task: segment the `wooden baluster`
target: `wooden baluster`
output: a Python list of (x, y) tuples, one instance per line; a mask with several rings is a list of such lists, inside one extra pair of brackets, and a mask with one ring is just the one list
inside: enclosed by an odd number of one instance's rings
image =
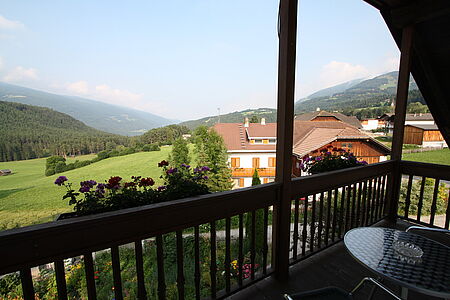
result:
[(342, 236), (342, 231), (343, 227), (345, 232), (344, 222), (344, 218), (345, 202), (345, 194), (346, 186), (342, 187), (342, 191), (340, 205), (339, 219), (338, 234), (338, 238), (341, 238)]
[(381, 219), (384, 213), (385, 209), (385, 203), (386, 193), (385, 189), (387, 180), (387, 175), (384, 175), (382, 178), (381, 189), (380, 202), (381, 202), (380, 206), (380, 210), (379, 219)]
[(263, 245), (263, 274), (266, 275), (267, 273), (267, 266), (268, 246), (268, 217), (269, 211), (268, 207), (265, 207), (264, 210), (264, 219), (263, 223), (264, 229), (263, 236), (264, 240)]
[(318, 233), (317, 231), (318, 239), (318, 246), (319, 250), (321, 248), (323, 223), (323, 205), (324, 199), (324, 195), (323, 191), (320, 195), (319, 211), (318, 222)]
[(360, 226), (364, 226), (365, 222), (366, 224), (366, 219), (367, 201), (367, 180), (366, 180), (364, 181), (363, 182), (363, 189), (362, 202), (361, 215), (360, 222)]
[(405, 206), (404, 217), (407, 218), (409, 217), (409, 211), (411, 196), (411, 192), (413, 179), (413, 175), (409, 175), (408, 183), (407, 188), (407, 192), (405, 202)]
[(420, 221), (421, 217), (421, 215), (423, 204), (424, 191), (426, 178), (425, 176), (422, 176), (421, 187), (420, 186), (419, 200), (418, 205), (417, 220)]
[(216, 299), (217, 280), (216, 273), (217, 269), (216, 254), (216, 223), (217, 222), (214, 221), (210, 222), (210, 247), (211, 253), (210, 251), (211, 258), (210, 267), (211, 289), (211, 299)]
[(377, 184), (376, 205), (375, 210), (375, 221), (378, 221), (379, 219), (380, 212), (381, 208), (380, 200), (381, 190), (382, 186), (381, 188), (382, 178), (380, 177), (378, 177)]
[(55, 275), (57, 287), (58, 296), (58, 300), (67, 300), (67, 287), (65, 277), (65, 272), (64, 261), (62, 260), (58, 260), (54, 262), (55, 270)]
[(325, 239), (324, 239), (326, 247), (327, 246), (329, 242), (330, 226), (331, 216), (332, 190), (329, 190), (327, 196), (327, 213), (325, 231)]
[(307, 233), (307, 224), (308, 206), (308, 196), (306, 196), (304, 202), (304, 214), (302, 232), (302, 256), (305, 256), (306, 249)]
[(120, 260), (119, 250), (118, 246), (115, 246), (111, 248), (111, 258), (113, 274), (114, 287), (115, 299), (119, 300), (123, 300), (122, 289), (121, 275)]
[(297, 199), (295, 200), (294, 201), (294, 224), (293, 243), (293, 259), (296, 260), (297, 258), (298, 252), (297, 254), (298, 249), (299, 229), (299, 200)]
[(224, 265), (225, 273), (225, 289), (227, 294), (229, 294), (231, 289), (231, 279), (230, 275), (231, 271), (231, 220), (228, 216), (228, 218), (226, 218), (225, 233), (225, 261)]
[(136, 264), (137, 286), (137, 296), (139, 300), (142, 300), (147, 299), (147, 295), (145, 287), (145, 280), (143, 262), (143, 253), (142, 242), (143, 241), (139, 240), (134, 242), (135, 256)]
[(378, 187), (378, 178), (374, 178), (373, 183), (372, 201), (371, 213), (370, 218), (371, 216), (370, 222), (371, 224), (375, 222), (376, 210), (377, 207), (376, 198)]
[(357, 183), (354, 183), (352, 187), (352, 200), (351, 207), (350, 224), (350, 228), (354, 228), (355, 227), (356, 215), (356, 203), (357, 187)]
[(250, 253), (250, 272), (251, 280), (255, 280), (255, 261), (256, 253), (255, 249), (256, 243), (256, 210), (251, 211), (251, 234)]
[(183, 300), (185, 297), (185, 289), (184, 264), (184, 260), (183, 239), (182, 230), (177, 230), (176, 233), (176, 238), (177, 260), (177, 282), (178, 298), (179, 300)]
[(311, 211), (311, 215), (310, 234), (310, 252), (312, 253), (314, 250), (314, 246), (315, 228), (315, 219), (316, 201), (316, 194), (313, 194), (312, 206)]
[(351, 204), (350, 206), (351, 194), (351, 185), (350, 185), (348, 186), (347, 187), (347, 192), (346, 207), (345, 224), (345, 229), (344, 233), (348, 231), (351, 227), (350, 218), (350, 210)]
[(357, 227), (361, 226), (361, 218), (362, 202), (363, 184), (363, 182), (359, 182), (358, 185), (358, 195), (356, 207), (356, 213), (355, 220), (356, 218), (355, 227)]
[(243, 231), (243, 216), (241, 213), (239, 216), (239, 239), (238, 258), (238, 283), (239, 287), (242, 287), (243, 283), (243, 258)]
[(432, 203), (431, 208), (431, 213), (429, 225), (434, 225), (435, 216), (437, 207), (437, 200), (439, 189), (440, 180), (439, 179), (435, 179), (435, 183), (434, 187)]
[(20, 270), (20, 276), (23, 294), (24, 300), (35, 300), (35, 295), (32, 278), (31, 272), (31, 268), (28, 268)]
[(157, 250), (156, 248), (157, 258), (157, 264), (158, 286), (158, 300), (162, 300), (166, 299), (166, 289), (165, 278), (164, 263), (164, 259), (163, 240), (162, 235), (157, 235), (156, 238), (156, 242)]
[(338, 200), (339, 192), (337, 188), (334, 191), (334, 196), (333, 211), (332, 230), (332, 240), (334, 243), (335, 239), (336, 229), (338, 217)]
[(366, 220), (365, 226), (368, 226), (371, 222), (371, 212), (373, 205), (372, 201), (373, 189), (372, 182), (373, 184), (373, 180), (372, 178), (368, 180), (368, 184), (367, 207), (365, 220)]
[(90, 300), (94, 300), (97, 298), (96, 295), (96, 289), (94, 275), (94, 265), (92, 255), (92, 253), (87, 253), (83, 255), (84, 259), (85, 269), (86, 283), (87, 287), (88, 299)]
[(200, 300), (201, 298), (200, 279), (201, 281), (200, 262), (200, 251), (199, 230), (199, 226), (195, 226), (194, 229), (194, 265), (195, 263), (194, 272), (194, 278), (195, 290), (196, 300)]

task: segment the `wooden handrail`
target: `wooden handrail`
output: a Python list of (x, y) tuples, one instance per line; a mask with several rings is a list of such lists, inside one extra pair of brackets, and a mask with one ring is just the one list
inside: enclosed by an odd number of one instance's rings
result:
[(386, 161), (379, 163), (373, 164), (366, 166), (357, 167), (340, 170), (304, 177), (296, 178), (292, 180), (292, 198), (298, 197), (302, 197), (309, 194), (318, 193), (323, 191), (340, 187), (344, 185), (362, 181), (366, 179), (390, 173), (393, 171), (393, 161)]
[(26, 227), (0, 232), (0, 274), (3, 274), (16, 271), (22, 268), (27, 268), (79, 255), (86, 252), (91, 252), (178, 230), (183, 229), (273, 205), (277, 200), (279, 184), (275, 183), (270, 183), (264, 185), (231, 191), (206, 195), (122, 210)]
[(404, 161), (402, 160), (400, 164), (400, 170), (401, 174), (410, 175), (420, 176), (424, 176), (430, 178), (438, 178), (444, 180), (450, 180), (450, 166), (444, 165), (426, 163), (409, 161)]

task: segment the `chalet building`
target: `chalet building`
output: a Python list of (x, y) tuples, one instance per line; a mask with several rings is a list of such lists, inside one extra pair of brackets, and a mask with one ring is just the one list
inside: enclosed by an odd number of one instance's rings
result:
[(434, 125), (435, 123), (433, 116), (432, 117), (431, 113), (419, 113), (415, 114), (406, 114), (405, 125)]
[[(225, 123), (217, 124), (213, 127), (224, 139), (229, 155), (229, 164), (232, 170), (232, 177), (236, 188), (251, 186), (252, 177), (256, 168), (263, 184), (271, 182), (275, 179), (276, 133), (276, 123), (270, 123), (266, 124), (264, 119), (259, 123), (248, 123), (248, 119), (243, 123)], [(361, 160), (365, 160), (370, 164), (385, 161), (390, 150), (385, 146), (362, 132), (357, 128), (327, 113), (306, 121), (294, 120), (293, 155), (293, 176), (301, 176), (300, 164), (304, 156), (309, 155), (315, 156), (323, 148), (329, 146), (350, 150)], [(326, 116), (328, 121), (320, 119)], [(343, 120), (352, 120), (352, 118), (347, 119)]]
[(320, 122), (308, 121), (294, 121), (293, 154), (293, 176), (299, 176), (303, 175), (300, 166), (302, 161), (305, 156), (316, 156), (320, 155), (320, 150), (329, 148), (341, 148), (350, 151), (360, 160), (365, 160), (369, 164), (381, 162), (387, 160), (387, 156), (391, 150), (381, 143), (360, 131), (359, 129), (346, 123), (335, 121)]
[(363, 127), (362, 126), (359, 120), (354, 116), (347, 116), (338, 112), (329, 112), (321, 110), (318, 109), (316, 112), (307, 113), (295, 116), (295, 120), (298, 121), (334, 121), (346, 123), (350, 125), (359, 129)]
[(384, 119), (380, 118), (370, 118), (366, 119), (362, 119), (361, 122), (362, 129), (364, 130), (371, 131), (369, 130), (384, 129), (386, 126), (386, 122)]
[(433, 124), (421, 124), (417, 125), (405, 125), (403, 144), (413, 144), (420, 145), (423, 147), (434, 147), (439, 148), (448, 147), (437, 125)]
[(264, 118), (261, 119), (261, 123), (250, 123), (246, 117), (244, 124), (240, 123), (221, 123), (217, 124), (213, 127), (224, 139), (228, 152), (228, 161), (232, 171), (232, 176), (235, 188), (246, 187), (251, 186), (254, 171), (256, 168), (263, 184), (264, 183), (273, 182), (275, 177), (276, 153), (276, 123), (266, 123)]

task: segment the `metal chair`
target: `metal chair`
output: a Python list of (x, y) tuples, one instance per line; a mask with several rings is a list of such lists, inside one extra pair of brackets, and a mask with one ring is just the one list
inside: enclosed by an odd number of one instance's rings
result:
[(348, 292), (340, 288), (336, 287), (327, 287), (319, 289), (291, 294), (293, 295), (284, 294), (284, 298), (287, 300), (350, 300), (354, 299), (353, 295), (367, 282), (371, 283), (380, 288), (395, 299), (398, 300), (402, 300), (397, 296), (390, 290), (374, 279), (369, 277), (365, 277), (367, 278), (362, 279), (358, 284), (352, 291)]
[(406, 232), (417, 231), (423, 231), (422, 235), (426, 237), (434, 240), (446, 246), (450, 247), (450, 230), (439, 228), (435, 228), (419, 226), (411, 226), (406, 229)]

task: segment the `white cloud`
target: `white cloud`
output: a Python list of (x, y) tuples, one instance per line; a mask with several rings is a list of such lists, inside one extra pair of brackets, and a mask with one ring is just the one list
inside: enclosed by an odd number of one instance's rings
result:
[(25, 27), (22, 23), (18, 21), (10, 20), (0, 15), (0, 29), (9, 30), (21, 29)]
[(345, 62), (333, 61), (322, 67), (320, 75), (320, 81), (324, 87), (327, 87), (355, 79), (369, 76), (370, 74), (369, 70), (365, 67), (361, 65), (353, 65), (349, 63)]
[(6, 75), (3, 78), (4, 81), (9, 82), (17, 82), (31, 80), (37, 80), (38, 78), (37, 74), (37, 70), (33, 68), (25, 68), (21, 66), (18, 66), (11, 71)]
[(71, 83), (70, 83), (66, 85), (66, 89), (71, 92), (75, 92), (74, 93), (83, 95), (88, 94), (89, 90), (88, 83), (85, 81), (79, 81)]

